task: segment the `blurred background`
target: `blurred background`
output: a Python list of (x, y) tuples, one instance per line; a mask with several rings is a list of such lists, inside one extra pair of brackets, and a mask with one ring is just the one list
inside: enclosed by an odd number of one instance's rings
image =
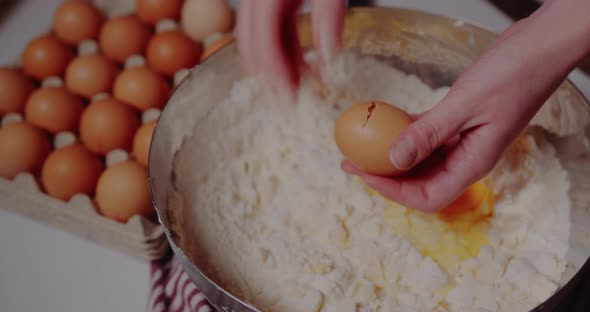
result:
[[(89, 242), (51, 227), (0, 210), (0, 299), (2, 311), (143, 311), (147, 302), (149, 279), (149, 264)], [(350, 1), (349, 5), (367, 5), (406, 7), (452, 17), (476, 24), (497, 32), (504, 30), (515, 20), (530, 14), (540, 3), (532, 0), (528, 1), (442, 0), (376, 0), (372, 1)], [(27, 43), (51, 25), (54, 10), (60, 5), (61, 0), (0, 0), (0, 64), (11, 64), (15, 62)], [(590, 97), (590, 81), (583, 71), (584, 65), (569, 76), (586, 97)]]

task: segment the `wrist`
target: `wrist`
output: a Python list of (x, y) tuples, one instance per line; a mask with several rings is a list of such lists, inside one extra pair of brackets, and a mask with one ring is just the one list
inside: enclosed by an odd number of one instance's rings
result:
[(590, 53), (590, 18), (588, 18), (588, 9), (590, 6), (590, 0), (554, 0), (543, 5), (549, 6), (538, 16), (532, 24), (530, 29), (540, 41), (542, 49), (546, 49), (559, 60), (565, 60), (573, 66)]

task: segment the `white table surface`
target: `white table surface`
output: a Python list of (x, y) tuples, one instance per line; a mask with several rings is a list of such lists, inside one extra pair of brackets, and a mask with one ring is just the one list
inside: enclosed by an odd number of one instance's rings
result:
[[(147, 263), (139, 262), (119, 253), (101, 247), (55, 229), (0, 210), (0, 311), (19, 312), (44, 311), (48, 312), (77, 311), (144, 311), (148, 290), (149, 267)], [(52, 13), (60, 0), (21, 0), (9, 18), (0, 21), (0, 65), (14, 61), (23, 49), (24, 45), (50, 23)], [(481, 25), (495, 31), (502, 31), (511, 21), (490, 5), (480, 0), (377, 0), (378, 5), (393, 5), (422, 10), (455, 17)], [(570, 76), (586, 96), (590, 98), (590, 81), (579, 73), (574, 73)]]

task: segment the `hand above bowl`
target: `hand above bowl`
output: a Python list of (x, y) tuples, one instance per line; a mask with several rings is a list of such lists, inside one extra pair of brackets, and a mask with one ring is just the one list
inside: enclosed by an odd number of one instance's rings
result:
[[(392, 143), (390, 158), (394, 166), (409, 173), (399, 177), (385, 177), (368, 174), (345, 159), (342, 169), (351, 174), (360, 176), (369, 185), (386, 197), (413, 208), (425, 211), (439, 211), (455, 199), (468, 187), (488, 174), (493, 168), (505, 150), (523, 130), (553, 92), (580, 60), (590, 52), (590, 43), (587, 39), (590, 34), (590, 21), (582, 16), (586, 3), (582, 0), (564, 0), (545, 3), (537, 12), (515, 24), (499, 36), (486, 53), (461, 75), (445, 98), (437, 105), (414, 120)], [(239, 8), (238, 41), (241, 62), (247, 70), (260, 72), (274, 85), (283, 90), (293, 91), (297, 87), (302, 70), (302, 54), (297, 37), (295, 15), (301, 1), (276, 1), (271, 5), (261, 5), (254, 1), (242, 1)], [(312, 22), (314, 26), (314, 41), (322, 60), (328, 60), (339, 50), (344, 22), (344, 1), (336, 0), (324, 1), (314, 0), (312, 8)]]

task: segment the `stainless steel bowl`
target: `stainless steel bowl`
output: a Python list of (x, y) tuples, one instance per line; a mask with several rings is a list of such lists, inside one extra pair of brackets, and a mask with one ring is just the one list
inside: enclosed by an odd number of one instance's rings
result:
[[(194, 69), (175, 91), (158, 122), (151, 146), (149, 172), (151, 193), (160, 221), (164, 227), (173, 251), (190, 277), (214, 306), (221, 311), (259, 311), (225, 290), (208, 277), (191, 259), (197, 259), (198, 253), (191, 245), (190, 235), (183, 214), (182, 195), (176, 191), (176, 181), (173, 167), (175, 154), (182, 146), (184, 138), (191, 135), (194, 125), (207, 116), (226, 95), (231, 86), (242, 74), (237, 62), (235, 45), (231, 44)], [(493, 33), (461, 21), (406, 9), (358, 8), (347, 11), (345, 36), (345, 46), (387, 60), (391, 65), (417, 76), (433, 87), (450, 86), (464, 69), (486, 50), (495, 37)], [(576, 132), (566, 126), (588, 117), (587, 110), (569, 120), (565, 120), (561, 126), (550, 130), (562, 134), (553, 138), (563, 161), (572, 165), (567, 166), (573, 181), (572, 198), (573, 205), (572, 220), (571, 247), (567, 257), (569, 263), (558, 292), (535, 310), (551, 310), (568, 292), (575, 282), (584, 264), (587, 271), (590, 252), (590, 200), (583, 194), (590, 194), (590, 160), (583, 132)], [(561, 100), (566, 97), (574, 105), (587, 108), (586, 99), (566, 80), (544, 109), (557, 109)], [(309, 16), (302, 16), (299, 27), (302, 45), (311, 47), (311, 29)]]

